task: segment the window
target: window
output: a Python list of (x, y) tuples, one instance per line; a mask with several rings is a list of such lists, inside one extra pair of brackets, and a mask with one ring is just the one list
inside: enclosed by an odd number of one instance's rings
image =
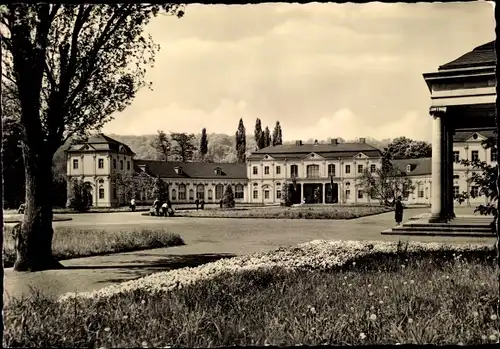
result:
[(334, 164), (329, 164), (328, 167), (328, 176), (332, 176), (335, 177), (336, 175), (336, 169)]
[(104, 180), (103, 179), (99, 179), (98, 183), (100, 184), (104, 184)]
[(194, 191), (195, 190), (191, 189), (189, 191), (189, 200), (194, 200)]
[(453, 179), (455, 180), (459, 180), (459, 175), (453, 175)]
[(222, 199), (223, 195), (224, 188), (222, 184), (217, 184), (215, 188), (215, 199), (218, 200)]
[(459, 155), (459, 151), (453, 151), (453, 160), (456, 164), (457, 163), (460, 161)]
[(281, 167), (280, 166), (276, 166), (276, 173), (277, 175), (281, 174)]
[(363, 199), (363, 191), (362, 190), (358, 190), (358, 193), (357, 198), (359, 199)]
[(179, 200), (186, 200), (186, 185), (184, 184), (180, 184), (178, 190), (179, 188), (179, 192), (178, 194)]
[(270, 194), (269, 190), (265, 190), (264, 193), (264, 197), (265, 199), (269, 199), (270, 195)]
[(177, 200), (176, 191), (175, 189), (172, 189), (171, 196), (172, 201), (176, 201)]
[(235, 187), (235, 199), (243, 199), (244, 197), (244, 188), (242, 184), (237, 184)]
[(319, 165), (308, 165), (307, 168), (307, 176), (308, 178), (315, 177), (319, 177)]
[(495, 161), (496, 163), (497, 159), (497, 152), (495, 148), (491, 148), (490, 151), (490, 161)]
[(269, 173), (269, 166), (265, 166), (264, 169), (264, 173), (265, 175), (269, 175), (270, 171)]
[(453, 197), (456, 198), (459, 196), (459, 186), (453, 186)]
[(112, 197), (114, 201), (117, 197), (117, 192), (116, 187), (113, 187), (112, 190)]
[(116, 159), (114, 159), (112, 160), (113, 164), (113, 169), (116, 169), (117, 167)]
[(423, 198), (424, 196), (424, 192), (423, 188), (421, 189), (419, 188), (418, 192), (418, 196), (419, 198)]
[(130, 170), (130, 161), (127, 161), (127, 170)]
[(258, 199), (258, 190), (254, 190), (253, 193), (253, 199)]
[(358, 164), (357, 171), (359, 173), (363, 173), (363, 166), (361, 163), (359, 166)]
[(104, 167), (104, 159), (98, 159), (98, 167), (99, 169), (103, 169)]
[(105, 197), (105, 195), (104, 188), (99, 188), (99, 199), (104, 199)]
[(470, 195), (471, 193), (472, 198), (478, 197), (479, 195), (479, 187), (477, 186), (472, 186)]
[(376, 166), (375, 164), (371, 164), (370, 168), (370, 172), (373, 173), (377, 172), (376, 171)]
[(73, 169), (78, 169), (78, 164), (79, 166), (78, 162), (78, 159), (74, 159), (73, 162)]
[(253, 175), (257, 175), (258, 173), (258, 167), (257, 166), (253, 166)]
[(296, 165), (291, 165), (290, 168), (291, 176), (296, 176), (297, 178), (298, 174), (298, 166)]
[(204, 192), (205, 189), (203, 184), (198, 184), (196, 190), (197, 188), (196, 197), (196, 198), (200, 200), (204, 200), (205, 197)]
[(346, 199), (350, 199), (350, 190), (348, 189), (345, 191), (346, 195)]
[(276, 192), (276, 197), (277, 199), (281, 199), (281, 190), (278, 189)]
[(124, 165), (123, 160), (120, 160), (120, 170), (123, 170), (124, 169)]
[(345, 173), (348, 174), (350, 173), (350, 165), (346, 165), (345, 168)]
[(213, 191), (214, 190), (210, 189), (208, 191), (208, 200), (213, 200)]
[(472, 161), (476, 161), (479, 160), (479, 151), (472, 151), (471, 154), (471, 159)]

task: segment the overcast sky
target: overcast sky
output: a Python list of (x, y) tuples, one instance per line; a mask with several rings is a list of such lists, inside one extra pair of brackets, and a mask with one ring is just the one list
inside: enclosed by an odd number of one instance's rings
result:
[(495, 39), (494, 4), (485, 2), (393, 4), (376, 3), (362, 4), (313, 4), (204, 5), (188, 4), (183, 18), (161, 16), (153, 20), (147, 29), (161, 48), (154, 67), (147, 73), (154, 86), (154, 92), (146, 89), (140, 91), (131, 106), (104, 127), (103, 132), (128, 135), (153, 134), (158, 130), (199, 133), (204, 126), (210, 132), (235, 134), (239, 119), (243, 118), (248, 133), (253, 133), (256, 117), (272, 130), (277, 119), (281, 122), (284, 140), (336, 137), (351, 139), (359, 137), (391, 138), (402, 135), (416, 139), (431, 140), (431, 118), (428, 114), (431, 97), (421, 74), (437, 70), (438, 66), (453, 60), (477, 46)]

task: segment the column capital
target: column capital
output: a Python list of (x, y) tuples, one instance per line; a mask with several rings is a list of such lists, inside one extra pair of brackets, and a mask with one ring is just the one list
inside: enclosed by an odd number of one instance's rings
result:
[(442, 117), (447, 111), (447, 107), (430, 107), (429, 112), (429, 114), (435, 118), (438, 117)]

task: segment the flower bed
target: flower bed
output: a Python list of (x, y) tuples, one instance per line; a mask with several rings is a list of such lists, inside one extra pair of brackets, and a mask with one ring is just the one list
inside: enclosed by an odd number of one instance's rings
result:
[[(297, 269), (315, 269), (326, 270), (343, 267), (363, 258), (380, 255), (396, 255), (401, 252), (401, 244), (397, 242), (367, 241), (347, 241), (315, 240), (308, 243), (290, 247), (282, 247), (270, 252), (262, 253), (257, 253), (221, 260), (193, 268), (186, 268), (153, 274), (146, 277), (86, 293), (67, 293), (59, 298), (63, 301), (77, 296), (87, 298), (106, 297), (137, 290), (142, 290), (152, 294), (166, 292), (192, 284), (201, 280), (207, 280), (228, 272), (237, 272), (278, 267), (292, 270)], [(406, 248), (406, 253), (438, 252), (449, 251), (460, 253), (478, 251), (494, 251), (493, 246), (482, 244), (462, 244), (450, 245), (439, 243), (428, 243), (410, 242)]]

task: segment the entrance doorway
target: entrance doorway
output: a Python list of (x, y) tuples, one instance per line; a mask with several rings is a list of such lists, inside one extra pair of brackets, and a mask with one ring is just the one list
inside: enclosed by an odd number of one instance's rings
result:
[(322, 184), (304, 184), (303, 197), (305, 198), (305, 202), (308, 203), (322, 203), (323, 201), (323, 191)]
[(338, 187), (338, 183), (333, 183), (333, 191), (331, 183), (327, 183), (326, 185), (325, 183), (325, 203), (330, 203), (330, 204), (339, 202), (338, 195), (339, 194)]

